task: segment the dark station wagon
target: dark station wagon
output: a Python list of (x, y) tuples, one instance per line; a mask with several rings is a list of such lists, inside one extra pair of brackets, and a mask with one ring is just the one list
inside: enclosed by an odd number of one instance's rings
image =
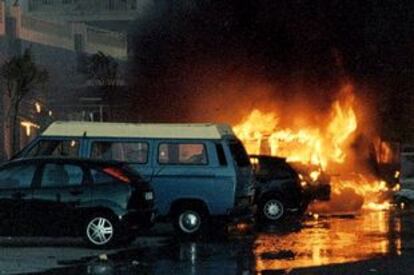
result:
[(137, 230), (151, 226), (154, 218), (154, 212), (153, 193), (149, 185), (135, 172), (124, 164), (115, 162), (84, 160), (85, 159), (43, 157), (12, 161), (0, 166), (0, 231), (2, 235), (23, 236), (82, 236), (92, 247), (105, 247), (133, 240)]

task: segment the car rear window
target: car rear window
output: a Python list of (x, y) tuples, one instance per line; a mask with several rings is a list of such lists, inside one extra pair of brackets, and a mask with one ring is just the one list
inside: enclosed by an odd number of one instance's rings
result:
[(94, 184), (104, 184), (113, 182), (114, 178), (106, 173), (103, 172), (99, 170), (95, 169), (91, 169), (91, 174), (93, 181)]
[(69, 186), (73, 186), (82, 185), (84, 176), (83, 169), (77, 165), (67, 164), (53, 163), (49, 163), (44, 166), (41, 184), (42, 187), (50, 187)]
[(295, 178), (297, 175), (296, 171), (287, 163), (283, 160), (276, 160), (269, 158), (259, 159), (261, 158), (256, 158), (253, 160), (254, 164), (254, 170), (256, 175), (262, 177), (266, 177), (282, 179), (289, 178)]

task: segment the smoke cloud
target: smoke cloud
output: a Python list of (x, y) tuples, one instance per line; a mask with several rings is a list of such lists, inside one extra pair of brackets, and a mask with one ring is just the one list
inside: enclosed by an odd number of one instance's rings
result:
[[(189, 1), (172, 0), (158, 2), (146, 16), (137, 20), (133, 28), (129, 82), (133, 96), (131, 102), (134, 111), (130, 112), (131, 120), (176, 122), (223, 121), (235, 123), (253, 108), (271, 109), (312, 108), (324, 113), (328, 110), (341, 84), (350, 79), (359, 85), (371, 88), (358, 95), (368, 103), (381, 105), (381, 108), (371, 108), (388, 115), (396, 104), (404, 98), (401, 91), (394, 86), (395, 78), (387, 77), (390, 68), (397, 71), (406, 67), (407, 62), (402, 59), (408, 52), (405, 42), (393, 47), (384, 36), (395, 37), (396, 27), (404, 34), (399, 39), (408, 43), (411, 39), (409, 35), (413, 30), (406, 21), (399, 22), (397, 15), (406, 10), (411, 10), (409, 1), (390, 8), (391, 1), (380, 2), (368, 1), (362, 5), (359, 1), (297, 1), (285, 0), (279, 1), (267, 0), (247, 1), (225, 0), (221, 1), (197, 0)], [(388, 116), (383, 116), (393, 122), (397, 118)], [(405, 12), (405, 19), (414, 18)]]

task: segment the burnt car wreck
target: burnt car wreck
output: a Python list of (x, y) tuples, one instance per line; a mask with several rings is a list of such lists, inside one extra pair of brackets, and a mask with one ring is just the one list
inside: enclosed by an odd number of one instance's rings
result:
[(326, 174), (319, 171), (317, 175), (311, 171), (315, 167), (308, 167), (302, 164), (291, 164), (284, 158), (261, 155), (250, 155), (250, 158), (256, 178), (256, 187), (255, 202), (257, 205), (257, 217), (259, 222), (266, 223), (272, 223), (281, 221), (290, 216), (295, 214), (300, 215), (306, 212), (308, 205), (315, 200), (329, 200), (330, 196), (330, 177)]

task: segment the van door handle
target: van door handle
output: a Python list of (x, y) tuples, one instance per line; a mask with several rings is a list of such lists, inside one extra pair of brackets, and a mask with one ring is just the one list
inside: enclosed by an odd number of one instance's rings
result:
[(75, 189), (76, 190), (71, 190), (70, 193), (71, 194), (75, 196), (83, 194), (83, 191)]

